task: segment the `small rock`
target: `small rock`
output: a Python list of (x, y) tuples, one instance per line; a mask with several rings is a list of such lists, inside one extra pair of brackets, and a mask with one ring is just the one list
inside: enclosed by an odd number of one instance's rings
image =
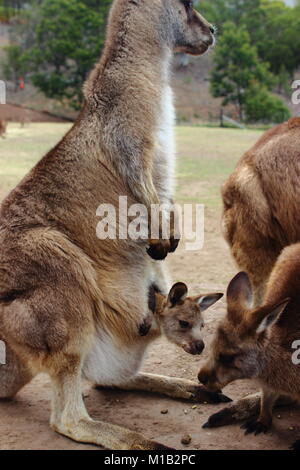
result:
[(188, 445), (191, 443), (192, 439), (190, 435), (185, 435), (181, 438), (181, 442), (182, 444), (187, 446)]
[(164, 414), (168, 414), (168, 409), (162, 409), (161, 412), (161, 414), (166, 415)]
[(294, 431), (296, 429), (292, 426), (290, 426), (289, 429), (290, 431)]
[(188, 414), (188, 410), (185, 409), (184, 412), (184, 414)]
[(277, 419), (281, 419), (281, 415), (277, 415)]
[(197, 405), (195, 405), (193, 406), (192, 407), (193, 410), (197, 409)]

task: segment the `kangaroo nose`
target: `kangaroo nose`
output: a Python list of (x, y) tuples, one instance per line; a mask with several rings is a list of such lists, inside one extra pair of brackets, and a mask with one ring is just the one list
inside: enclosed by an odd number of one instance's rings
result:
[(214, 34), (215, 34), (215, 27), (213, 27), (212, 24), (209, 28), (211, 33)]
[(197, 354), (201, 354), (205, 347), (205, 345), (203, 341), (202, 340), (198, 340), (200, 341), (197, 341), (195, 345), (195, 349)]

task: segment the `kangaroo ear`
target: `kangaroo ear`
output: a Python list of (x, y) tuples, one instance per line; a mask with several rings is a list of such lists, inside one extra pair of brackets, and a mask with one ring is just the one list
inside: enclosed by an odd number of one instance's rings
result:
[(195, 301), (199, 304), (201, 311), (202, 312), (208, 309), (209, 308), (219, 300), (223, 297), (224, 294), (222, 293), (213, 293), (211, 294), (203, 295), (195, 298)]
[(187, 296), (188, 290), (186, 284), (182, 283), (176, 283), (171, 289), (168, 298), (168, 303), (170, 307), (174, 307), (175, 305), (183, 302)]
[(236, 275), (230, 283), (228, 287), (227, 294), (227, 301), (230, 308), (231, 305), (246, 309), (251, 309), (252, 307), (253, 297), (252, 288), (248, 274), (244, 272), (240, 272), (240, 273)]
[(264, 332), (269, 328), (275, 324), (280, 318), (285, 309), (289, 303), (291, 299), (289, 298), (284, 300), (280, 303), (273, 307), (271, 310), (263, 319), (259, 324), (256, 330), (256, 334), (260, 334)]

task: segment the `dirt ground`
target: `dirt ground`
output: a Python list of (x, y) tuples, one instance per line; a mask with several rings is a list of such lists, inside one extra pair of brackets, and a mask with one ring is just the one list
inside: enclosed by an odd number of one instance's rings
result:
[[(168, 262), (173, 279), (185, 281), (193, 293), (224, 290), (229, 280), (236, 272), (227, 247), (221, 236), (220, 227), (221, 208), (219, 190), (221, 184), (232, 169), (238, 158), (261, 134), (257, 131), (239, 131), (199, 128), (178, 128), (178, 177), (177, 200), (181, 202), (206, 202), (204, 248), (198, 252), (186, 252), (184, 242), (175, 254), (169, 257)], [(231, 426), (214, 430), (205, 430), (201, 428), (211, 414), (222, 408), (222, 405), (199, 405), (195, 408), (192, 404), (146, 393), (134, 393), (95, 390), (88, 384), (84, 384), (86, 406), (93, 418), (112, 422), (129, 428), (177, 449), (184, 449), (180, 438), (186, 433), (193, 437), (188, 449), (203, 450), (230, 449), (287, 449), (295, 440), (300, 438), (300, 410), (294, 408), (276, 411), (272, 432), (262, 436), (245, 436), (239, 426)], [(50, 409), (51, 389), (49, 379), (41, 374), (22, 390), (13, 401), (0, 403), (0, 449), (85, 449), (98, 450), (97, 446), (81, 445), (54, 433), (48, 426)], [(6, 140), (0, 142), (0, 195), (4, 195), (13, 184), (37, 159), (48, 148), (56, 142), (66, 129), (65, 125), (53, 125), (42, 128), (38, 124), (22, 131), (16, 126), (10, 129)], [(161, 374), (183, 377), (195, 380), (201, 364), (206, 358), (210, 340), (219, 320), (225, 312), (225, 302), (221, 302), (205, 314), (206, 324), (204, 335), (207, 346), (202, 357), (194, 357), (167, 343), (165, 339), (160, 339), (150, 348), (143, 367), (145, 371)], [(232, 398), (239, 398), (257, 389), (253, 384), (243, 381), (228, 386), (224, 392)], [(18, 155), (10, 155), (13, 149), (19, 149)], [(169, 413), (161, 414), (166, 408)], [(44, 147), (40, 142), (45, 139)]]

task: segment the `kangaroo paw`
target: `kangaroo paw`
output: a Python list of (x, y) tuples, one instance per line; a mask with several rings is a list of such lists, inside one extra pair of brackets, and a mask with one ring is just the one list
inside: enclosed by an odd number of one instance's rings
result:
[(258, 417), (260, 408), (260, 394), (253, 394), (255, 395), (250, 395), (240, 400), (232, 402), (228, 407), (212, 415), (204, 426), (206, 428), (214, 428), (232, 424), (240, 422), (254, 420), (254, 418)]
[(209, 428), (216, 428), (231, 424), (234, 422), (234, 419), (231, 408), (226, 408), (212, 415), (206, 423), (202, 426), (204, 429)]
[(230, 398), (220, 393), (207, 391), (207, 390), (200, 386), (195, 386), (195, 387), (192, 391), (192, 395), (191, 397), (192, 401), (199, 403), (217, 404), (220, 403), (228, 403), (232, 401)]
[(170, 241), (168, 240), (150, 240), (149, 244), (149, 248), (147, 250), (148, 255), (153, 259), (158, 261), (160, 260), (164, 260), (167, 256), (170, 251)]
[(171, 237), (169, 241), (170, 243), (170, 248), (169, 252), (172, 253), (173, 253), (177, 250), (180, 240), (178, 239), (173, 238), (175, 237)]
[(245, 430), (245, 435), (252, 434), (254, 434), (256, 436), (262, 434), (262, 433), (265, 434), (269, 431), (270, 427), (271, 426), (266, 425), (259, 420), (254, 420), (246, 423), (241, 426), (242, 427), (240, 428)]

